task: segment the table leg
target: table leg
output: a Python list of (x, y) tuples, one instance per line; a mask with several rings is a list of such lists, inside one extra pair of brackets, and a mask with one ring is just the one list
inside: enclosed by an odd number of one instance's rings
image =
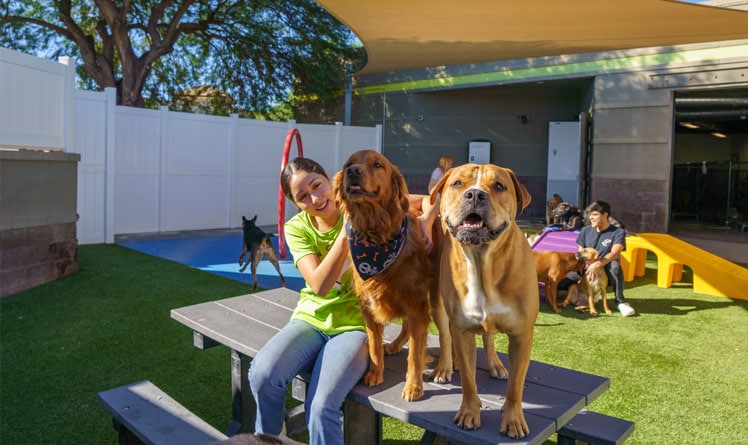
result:
[(235, 350), (231, 350), (231, 375), (232, 397), (232, 420), (226, 432), (227, 437), (240, 433), (254, 432), (254, 428), (256, 416), (256, 404), (249, 387), (248, 374), (249, 366), (251, 359)]
[(382, 441), (382, 416), (371, 408), (355, 402), (351, 400), (346, 400), (343, 407), (344, 415), (344, 438), (345, 444), (351, 445), (356, 444), (364, 444), (381, 445)]

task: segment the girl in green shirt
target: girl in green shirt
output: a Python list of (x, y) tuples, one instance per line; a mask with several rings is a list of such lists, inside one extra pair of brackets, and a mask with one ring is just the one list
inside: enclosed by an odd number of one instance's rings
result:
[(249, 375), (252, 392), (257, 403), (256, 433), (281, 434), (285, 415), (284, 404), (287, 384), (299, 373), (310, 372), (311, 378), (305, 408), (310, 444), (331, 445), (343, 443), (342, 418), (342, 405), (348, 393), (362, 377), (368, 366), (365, 325), (358, 301), (352, 289), (351, 272), (347, 267), (348, 245), (343, 226), (343, 216), (334, 204), (331, 181), (325, 171), (317, 162), (304, 158), (296, 158), (287, 165), (281, 175), (281, 187), (287, 198), (296, 204), (301, 211), (285, 223), (284, 227), (287, 245), (305, 282), (290, 322), (275, 335), (257, 354), (251, 364)]

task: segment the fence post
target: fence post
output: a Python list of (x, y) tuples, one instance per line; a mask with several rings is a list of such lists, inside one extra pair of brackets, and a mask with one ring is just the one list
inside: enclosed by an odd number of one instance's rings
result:
[(343, 124), (340, 122), (335, 122), (335, 136), (334, 157), (335, 163), (331, 168), (337, 168), (342, 165), (341, 153), (342, 147), (343, 132), (344, 130)]
[(379, 153), (383, 153), (383, 136), (382, 131), (383, 127), (382, 124), (376, 124), (375, 145)]
[(238, 188), (237, 180), (238, 160), (238, 134), (239, 116), (235, 113), (230, 114), (229, 129), (229, 156), (227, 161), (229, 162), (228, 199), (228, 213), (226, 217), (226, 227), (234, 227), (232, 224), (232, 218), (234, 214), (234, 190)]
[(167, 141), (169, 140), (168, 135), (168, 129), (169, 111), (168, 106), (159, 106), (160, 116), (159, 158), (159, 183), (157, 200), (158, 216), (157, 228), (159, 232), (163, 232), (167, 217), (164, 204), (166, 201), (167, 185), (168, 164), (169, 163)]
[(105, 243), (110, 244), (114, 243), (115, 217), (115, 201), (116, 197), (115, 184), (115, 162), (116, 140), (115, 136), (116, 126), (116, 103), (117, 99), (116, 88), (105, 88), (105, 141), (105, 200), (104, 204), (105, 218), (104, 231), (105, 239)]
[(63, 121), (64, 147), (62, 147), (64, 152), (71, 152), (76, 151), (74, 142), (75, 136), (75, 87), (76, 65), (76, 59), (68, 56), (62, 56), (58, 58), (58, 62), (66, 66), (65, 72), (64, 87)]

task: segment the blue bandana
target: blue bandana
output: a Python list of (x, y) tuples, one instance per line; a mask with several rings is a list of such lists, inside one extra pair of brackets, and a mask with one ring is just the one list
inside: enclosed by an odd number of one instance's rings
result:
[(405, 218), (400, 231), (388, 244), (382, 245), (372, 244), (362, 237), (357, 236), (349, 222), (346, 226), (346, 233), (348, 237), (349, 247), (354, 266), (360, 277), (364, 280), (366, 280), (383, 271), (396, 260), (404, 245), (408, 235), (407, 218)]

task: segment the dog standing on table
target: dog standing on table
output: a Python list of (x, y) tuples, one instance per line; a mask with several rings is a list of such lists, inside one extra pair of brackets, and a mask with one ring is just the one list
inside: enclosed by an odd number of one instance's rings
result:
[(461, 428), (472, 429), (481, 427), (480, 412), (481, 402), (478, 396), (475, 377), (476, 369), (476, 347), (475, 334), (507, 333), (509, 340), (509, 367), (506, 399), (503, 406), (499, 432), (513, 438), (521, 438), (530, 433), (522, 408), (523, 387), (530, 361), (534, 325), (539, 309), (539, 296), (537, 280), (531, 248), (516, 223), (516, 215), (530, 203), (530, 195), (511, 170), (494, 165), (466, 164), (449, 170), (431, 193), (432, 203), (441, 192), (440, 212), (443, 226), (449, 234), (445, 237), (440, 270), (440, 287), (452, 330), (457, 363), (462, 379), (462, 402), (454, 420)]
[(532, 250), (536, 268), (537, 280), (545, 284), (545, 291), (546, 299), (554, 312), (561, 313), (562, 310), (558, 308), (557, 300), (557, 291), (558, 285), (566, 276), (569, 272), (576, 271), (581, 273), (585, 266), (585, 261), (578, 258), (578, 254), (572, 252), (540, 251)]
[[(251, 219), (247, 219), (242, 215), (243, 240), (242, 247), (242, 251), (239, 257), (240, 272), (244, 271), (250, 263), (253, 282), (253, 292), (257, 289), (258, 283), (256, 272), (259, 263), (263, 257), (268, 259), (272, 263), (279, 275), (283, 287), (286, 287), (286, 283), (280, 269), (278, 257), (267, 233), (266, 233), (255, 224), (258, 215), (256, 215)], [(244, 261), (244, 257), (249, 252), (246, 262)]]
[[(431, 306), (430, 299), (438, 301), (438, 289), (436, 280), (437, 266), (427, 252), (419, 221), (409, 210), (410, 206), (406, 182), (400, 171), (381, 154), (373, 150), (362, 150), (352, 154), (333, 180), (334, 197), (339, 207), (348, 217), (347, 231), (351, 258), (354, 266), (353, 281), (355, 291), (358, 296), (366, 323), (370, 361), (368, 370), (362, 379), (367, 386), (375, 386), (383, 383), (384, 357), (383, 330), (386, 323), (396, 318), (402, 318), (403, 328), (410, 342), (405, 386), (402, 393), (403, 398), (410, 401), (423, 397), (423, 373), (426, 355), (426, 345)], [(443, 306), (436, 304), (434, 318), (441, 335), (448, 337), (449, 328)], [(452, 368), (451, 355), (441, 354), (448, 357), (448, 362), (440, 360), (440, 367), (451, 376)], [(442, 344), (443, 350), (451, 350), (451, 343)]]
[[(608, 307), (606, 298), (608, 279), (604, 268), (600, 267), (596, 272), (594, 277), (590, 278), (587, 273), (583, 274), (578, 284), (570, 286), (568, 292), (566, 299), (561, 306), (565, 307), (573, 302), (575, 305), (575, 310), (582, 311), (589, 308), (591, 316), (598, 316), (595, 306), (595, 302), (602, 299), (603, 303), (603, 309), (607, 315), (611, 315), (612, 311)], [(599, 261), (599, 254), (596, 249), (590, 247), (581, 249), (576, 254), (578, 259), (588, 265), (595, 261)], [(581, 304), (578, 297), (580, 292), (587, 297), (587, 305)]]

